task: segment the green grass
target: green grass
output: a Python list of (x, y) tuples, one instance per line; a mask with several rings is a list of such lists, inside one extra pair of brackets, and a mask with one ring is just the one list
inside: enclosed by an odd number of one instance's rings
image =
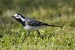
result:
[[(31, 0), (33, 1), (29, 0), (23, 0), (19, 1), (15, 0), (11, 0), (11, 1), (8, 0), (4, 1), (6, 0), (1, 0), (0, 3), (0, 50), (75, 50), (75, 1), (73, 0), (72, 1), (68, 0), (60, 0), (62, 1), (56, 0), (58, 1), (52, 0), (53, 1), (47, 0), (48, 1), (44, 0)], [(32, 31), (30, 34), (30, 36), (26, 37), (27, 36), (27, 32), (19, 22), (18, 22), (13, 18), (11, 18), (12, 15), (16, 13), (18, 13), (16, 12), (23, 14), (21, 15), (27, 16), (34, 19), (41, 21), (44, 21), (46, 23), (58, 25), (64, 26), (62, 28), (54, 27), (46, 27), (42, 29), (39, 30), (42, 36), (43, 37), (38, 36), (37, 32), (36, 31)], [(23, 42), (24, 37), (25, 39)]]
[[(41, 34), (43, 37), (43, 38), (38, 36), (37, 32), (36, 31), (32, 31), (30, 35), (31, 36), (26, 37), (27, 33), (28, 32), (24, 29), (22, 25), (18, 23), (15, 19), (13, 19), (10, 17), (2, 17), (0, 23), (0, 50), (19, 50), (17, 49), (22, 50), (75, 50), (75, 28), (71, 26), (73, 25), (74, 27), (73, 23), (74, 25), (74, 20), (75, 18), (73, 17), (68, 17), (70, 18), (66, 17), (63, 17), (65, 18), (60, 17), (56, 19), (55, 18), (51, 21), (53, 22), (50, 21), (52, 20), (46, 19), (42, 20), (42, 19), (43, 18), (39, 19), (41, 17), (36, 17), (36, 19), (43, 21), (47, 23), (49, 22), (52, 23), (56, 24), (57, 25), (62, 25), (63, 23), (63, 28), (51, 27), (46, 27), (42, 29), (39, 30)], [(22, 43), (24, 37), (25, 39), (24, 43), (23, 41)]]

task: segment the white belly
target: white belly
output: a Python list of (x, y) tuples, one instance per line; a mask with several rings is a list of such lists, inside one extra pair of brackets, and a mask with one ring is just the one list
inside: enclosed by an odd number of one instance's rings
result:
[(39, 27), (34, 26), (36, 27), (33, 26), (25, 26), (24, 28), (27, 30), (31, 31), (32, 30), (39, 30), (37, 29), (41, 28), (41, 26)]

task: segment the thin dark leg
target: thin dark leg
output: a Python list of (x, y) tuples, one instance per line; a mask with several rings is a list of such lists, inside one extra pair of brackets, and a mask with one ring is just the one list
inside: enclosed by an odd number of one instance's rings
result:
[(44, 39), (44, 36), (40, 34), (40, 33), (37, 29), (38, 35), (39, 33), (40, 38)]
[(30, 35), (30, 31), (28, 31), (28, 35), (25, 37), (24, 35), (24, 38), (22, 42), (24, 42), (25, 39)]
[(28, 35), (27, 36), (31, 35), (30, 34), (30, 31), (28, 31)]
[(40, 33), (37, 29), (37, 32), (40, 36)]

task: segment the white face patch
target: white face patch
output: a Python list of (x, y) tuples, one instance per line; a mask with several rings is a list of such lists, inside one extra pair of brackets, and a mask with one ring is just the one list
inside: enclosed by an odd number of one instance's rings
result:
[(18, 14), (13, 15), (16, 16), (18, 16)]
[(15, 14), (14, 17), (18, 19), (22, 19), (20, 20), (25, 21), (25, 19), (20, 16), (22, 15)]
[(18, 19), (21, 19), (22, 17), (20, 15), (16, 14), (13, 16)]

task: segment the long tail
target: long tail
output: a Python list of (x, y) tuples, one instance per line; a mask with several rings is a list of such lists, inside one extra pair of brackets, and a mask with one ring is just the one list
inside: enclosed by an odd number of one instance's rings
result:
[(62, 29), (62, 26), (59, 26), (50, 24), (46, 24), (46, 26), (57, 27), (61, 27)]

